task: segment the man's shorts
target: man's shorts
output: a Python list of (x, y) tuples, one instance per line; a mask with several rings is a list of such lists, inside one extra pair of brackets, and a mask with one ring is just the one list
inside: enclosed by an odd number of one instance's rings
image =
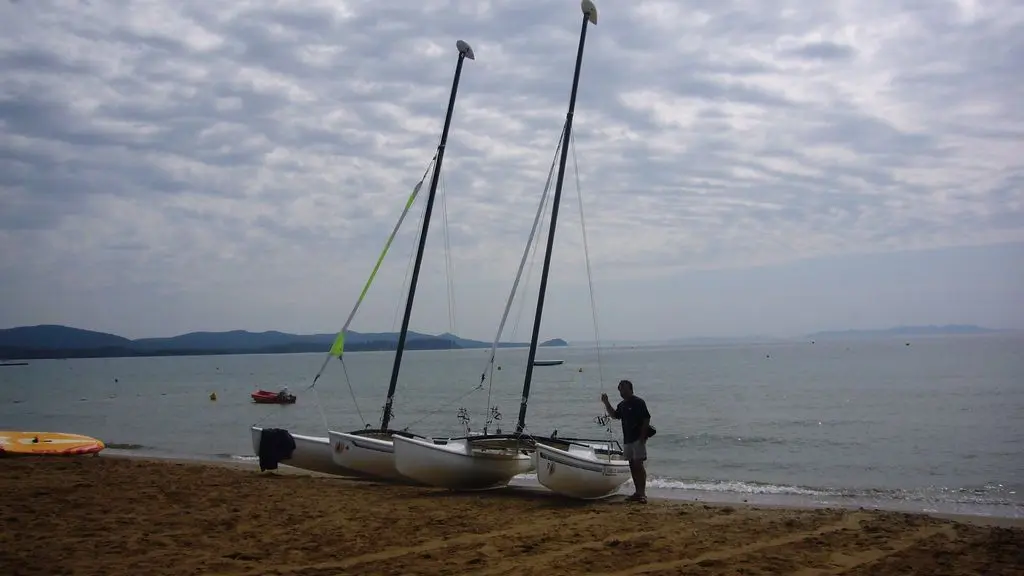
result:
[(628, 461), (644, 461), (647, 459), (646, 444), (638, 440), (631, 443), (624, 444), (623, 451), (624, 458)]

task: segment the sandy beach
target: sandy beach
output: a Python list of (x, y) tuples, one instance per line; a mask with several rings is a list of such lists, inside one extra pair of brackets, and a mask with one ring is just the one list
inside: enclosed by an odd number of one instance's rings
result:
[(688, 574), (887, 575), (891, 574), (962, 575), (1024, 574), (1024, 528), (1014, 520), (1003, 525), (889, 512), (764, 508), (653, 501), (646, 505), (612, 501), (584, 504), (533, 491), (506, 490), (469, 494), (377, 484), (286, 472), (262, 473), (250, 467), (103, 457), (0, 460), (0, 517), (5, 525), (0, 537), (0, 572), (7, 575), (210, 574), (431, 574), (616, 574)]

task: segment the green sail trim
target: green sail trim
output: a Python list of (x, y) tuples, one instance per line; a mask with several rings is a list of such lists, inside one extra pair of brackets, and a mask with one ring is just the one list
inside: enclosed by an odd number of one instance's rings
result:
[(343, 353), (345, 337), (344, 332), (340, 332), (333, 343), (329, 353), (332, 356), (336, 357), (340, 357)]
[(423, 180), (417, 183), (409, 197), (398, 223), (395, 227), (388, 239), (369, 277), (366, 282), (356, 303), (345, 325), (338, 334), (329, 352), (330, 356), (339, 357), (343, 354), (345, 338), (345, 333), (354, 316), (356, 311), (365, 297), (398, 231), (401, 224), (412, 205), (422, 186)]

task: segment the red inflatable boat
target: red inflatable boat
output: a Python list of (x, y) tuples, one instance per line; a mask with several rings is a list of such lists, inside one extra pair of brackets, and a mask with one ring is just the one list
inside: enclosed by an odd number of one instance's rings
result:
[(266, 404), (294, 404), (297, 398), (292, 394), (285, 392), (287, 391), (276, 392), (264, 390), (259, 390), (250, 394), (255, 403)]

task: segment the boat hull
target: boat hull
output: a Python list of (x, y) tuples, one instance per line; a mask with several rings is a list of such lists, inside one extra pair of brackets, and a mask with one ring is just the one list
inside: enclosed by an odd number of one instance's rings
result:
[[(338, 466), (332, 458), (332, 449), (328, 437), (320, 437), (292, 434), (295, 444), (295, 448), (290, 459), (281, 461), (279, 464), (309, 471), (341, 476), (359, 476), (358, 472)], [(252, 443), (254, 454), (258, 455), (263, 427), (252, 426), (251, 431)]]
[(373, 436), (362, 434), (352, 434), (333, 431), (328, 432), (333, 462), (340, 467), (357, 472), (364, 475), (396, 481), (410, 481), (397, 471), (395, 464), (393, 435), (383, 433)]
[(294, 404), (296, 401), (296, 396), (291, 394), (281, 395), (277, 393), (260, 390), (256, 392), (251, 393), (251, 397), (254, 403), (263, 404)]
[(553, 492), (574, 498), (590, 500), (605, 498), (616, 494), (622, 485), (631, 478), (628, 461), (616, 458), (598, 457), (593, 448), (573, 445), (566, 450), (538, 443), (534, 455), (536, 469), (539, 483)]
[(472, 441), (465, 439), (439, 441), (393, 436), (394, 460), (398, 473), (423, 484), (455, 490), (484, 490), (506, 486), (514, 476), (528, 472), (534, 467), (530, 454), (515, 447), (507, 447), (490, 449), (475, 445)]

